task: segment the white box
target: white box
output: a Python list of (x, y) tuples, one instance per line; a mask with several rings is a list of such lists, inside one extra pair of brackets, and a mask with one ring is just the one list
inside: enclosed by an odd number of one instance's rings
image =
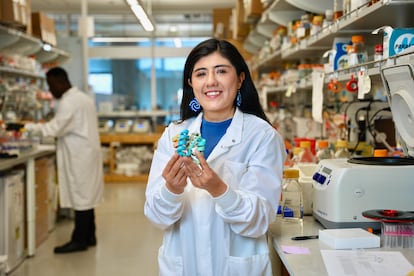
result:
[(329, 229), (319, 230), (319, 240), (324, 243), (335, 249), (345, 249), (368, 248), (376, 248), (380, 247), (380, 237), (360, 228), (346, 228), (342, 229)]

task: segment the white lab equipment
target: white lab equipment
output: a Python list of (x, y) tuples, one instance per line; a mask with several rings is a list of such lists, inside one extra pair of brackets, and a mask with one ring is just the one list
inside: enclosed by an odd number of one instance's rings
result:
[(332, 228), (371, 227), (375, 229), (380, 229), (380, 222), (366, 218), (361, 213), (367, 210), (378, 209), (387, 209), (407, 211), (413, 211), (412, 197), (414, 190), (414, 133), (414, 85), (413, 54), (399, 57), (395, 59), (395, 65), (382, 68), (381, 73), (384, 85), (387, 91), (388, 100), (396, 127), (397, 136), (399, 136), (404, 149), (405, 157), (356, 157), (349, 159), (333, 159), (321, 160), (313, 177), (313, 215), (325, 228)]
[(7, 256), (6, 265), (6, 273), (7, 273), (14, 269), (23, 261), (26, 256), (25, 245), (24, 208), (24, 171), (20, 170), (14, 170), (7, 173), (0, 177), (0, 225), (4, 226), (0, 232), (0, 255), (4, 255)]

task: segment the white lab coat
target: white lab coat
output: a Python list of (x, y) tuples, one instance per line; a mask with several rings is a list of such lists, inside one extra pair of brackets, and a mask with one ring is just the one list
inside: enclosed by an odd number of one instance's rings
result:
[(97, 122), (98, 118), (94, 104), (90, 97), (75, 87), (73, 87), (66, 92), (59, 101), (55, 116), (53, 119), (46, 123), (29, 123), (24, 126), (29, 131), (40, 132), (44, 136), (48, 136), (57, 137), (57, 157), (60, 206), (77, 210), (86, 210), (94, 208), (103, 198), (103, 168), (101, 148)]
[(159, 250), (158, 256), (160, 275), (169, 275), (192, 276), (196, 275), (211, 276), (244, 275), (272, 275), (266, 236), (269, 224), (274, 221), (279, 203), (285, 153), (283, 139), (268, 123), (255, 116), (237, 110), (227, 131), (207, 159), (208, 164), (222, 179), (228, 186), (227, 192), (219, 197), (213, 198), (207, 191), (192, 186), (190, 181), (181, 195), (173, 194), (167, 190), (161, 173), (174, 152), (172, 138), (184, 129), (188, 129), (190, 133), (200, 131), (202, 115), (179, 124), (171, 124), (164, 132), (158, 143), (153, 159), (146, 192), (145, 214), (152, 223), (164, 230), (163, 243)]

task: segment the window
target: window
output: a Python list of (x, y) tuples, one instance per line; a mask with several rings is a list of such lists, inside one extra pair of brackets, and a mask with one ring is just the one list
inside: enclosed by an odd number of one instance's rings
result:
[(113, 92), (113, 78), (112, 73), (90, 73), (88, 77), (88, 83), (92, 90), (97, 94), (102, 94), (111, 95)]
[[(122, 41), (116, 42), (92, 42), (90, 46), (93, 51), (90, 51), (89, 66), (90, 75), (111, 74), (113, 80), (111, 94), (99, 94), (106, 89), (94, 87), (98, 85), (104, 85), (105, 80), (96, 80), (97, 84), (93, 85), (93, 89), (96, 94), (96, 101), (98, 106), (100, 102), (111, 102), (115, 109), (136, 110), (146, 111), (156, 109), (168, 111), (176, 117), (179, 112), (180, 97), (182, 89), (182, 74), (186, 57), (191, 49), (201, 41), (206, 38), (181, 38), (181, 42), (182, 48), (176, 48), (174, 42), (174, 38), (159, 38), (152, 40), (148, 39), (137, 42)], [(154, 49), (150, 50), (152, 45), (154, 45)]]

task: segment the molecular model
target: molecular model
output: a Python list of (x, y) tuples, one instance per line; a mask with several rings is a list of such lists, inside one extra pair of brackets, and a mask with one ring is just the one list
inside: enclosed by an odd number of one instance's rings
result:
[(200, 163), (198, 159), (195, 155), (194, 150), (197, 150), (202, 153), (204, 152), (206, 141), (205, 139), (201, 137), (201, 135), (197, 133), (193, 133), (189, 134), (189, 130), (185, 129), (178, 135), (174, 136), (172, 140), (176, 149), (176, 152), (181, 156), (187, 156), (192, 157), (192, 158), (196, 164)]

